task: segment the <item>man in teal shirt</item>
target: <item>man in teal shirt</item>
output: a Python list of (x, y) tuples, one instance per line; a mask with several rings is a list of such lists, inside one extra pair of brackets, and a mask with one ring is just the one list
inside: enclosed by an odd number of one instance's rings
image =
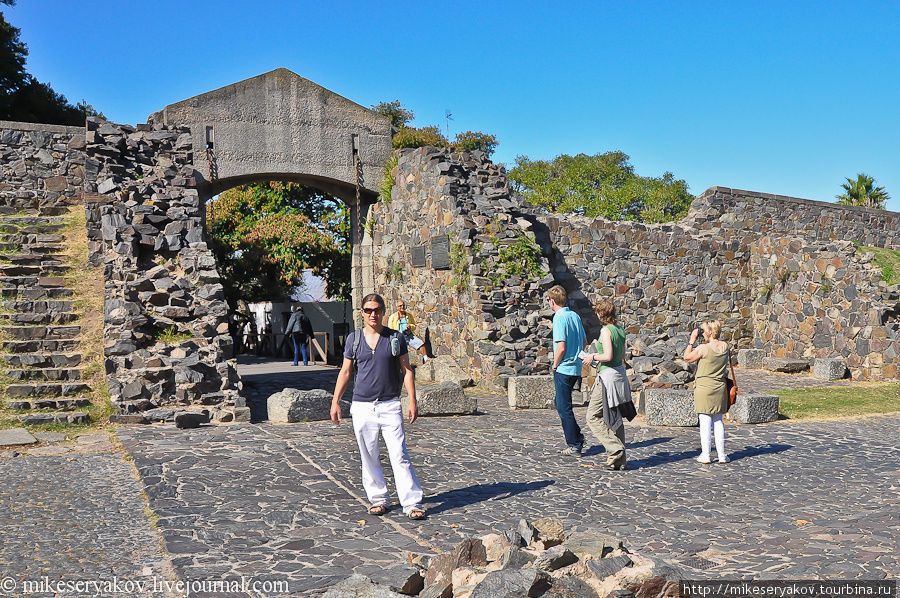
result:
[(584, 437), (574, 415), (572, 405), (572, 391), (581, 375), (582, 361), (578, 356), (584, 347), (586, 337), (580, 316), (567, 307), (567, 295), (563, 287), (556, 285), (549, 290), (547, 295), (550, 306), (554, 312), (553, 321), (553, 375), (555, 390), (555, 405), (561, 421), (567, 446), (562, 452), (567, 455), (580, 456), (584, 445)]

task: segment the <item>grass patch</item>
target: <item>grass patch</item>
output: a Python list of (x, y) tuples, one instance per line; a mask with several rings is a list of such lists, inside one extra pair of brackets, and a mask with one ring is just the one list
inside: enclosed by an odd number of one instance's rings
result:
[(167, 344), (176, 344), (188, 340), (194, 339), (195, 335), (185, 332), (179, 332), (176, 326), (174, 325), (160, 331), (153, 336), (155, 342)]
[(882, 279), (890, 285), (900, 284), (900, 251), (875, 247), (860, 246), (859, 250), (874, 254), (876, 264), (882, 269)]
[(863, 384), (852, 386), (830, 387), (802, 389), (789, 389), (778, 391), (781, 414), (790, 419), (819, 418), (828, 418), (888, 413), (900, 411), (900, 383)]

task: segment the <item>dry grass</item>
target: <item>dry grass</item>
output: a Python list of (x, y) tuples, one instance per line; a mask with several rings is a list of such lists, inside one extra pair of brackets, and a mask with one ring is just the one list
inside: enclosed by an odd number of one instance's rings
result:
[[(103, 323), (104, 281), (102, 267), (91, 267), (88, 262), (88, 246), (85, 215), (83, 206), (74, 206), (64, 218), (64, 228), (59, 232), (65, 239), (66, 253), (58, 256), (69, 268), (64, 275), (67, 287), (73, 290), (73, 311), (80, 316), (71, 324), (81, 326), (81, 342), (77, 350), (82, 356), (82, 381), (90, 386), (91, 391), (82, 396), (91, 400), (91, 405), (80, 409), (90, 416), (91, 424), (56, 424), (36, 426), (28, 425), (23, 427), (38, 431), (61, 431), (72, 437), (107, 425), (109, 416), (116, 411), (110, 403), (105, 375), (103, 347)], [(0, 401), (0, 427), (22, 427), (22, 423), (15, 419), (16, 413), (7, 408), (5, 401)], [(6, 375), (0, 375), (0, 393), (12, 382)]]

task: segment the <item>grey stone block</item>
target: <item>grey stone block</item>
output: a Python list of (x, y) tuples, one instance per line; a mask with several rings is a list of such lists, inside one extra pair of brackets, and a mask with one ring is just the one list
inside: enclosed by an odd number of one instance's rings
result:
[(323, 598), (402, 598), (403, 595), (393, 591), (384, 585), (374, 583), (371, 579), (363, 575), (355, 574), (334, 586), (324, 593)]
[(134, 424), (149, 424), (151, 421), (144, 416), (139, 414), (112, 414), (109, 418), (110, 423), (114, 423), (127, 425)]
[(237, 407), (237, 406), (232, 409), (234, 415), (233, 420), (234, 423), (249, 423), (251, 420), (251, 411), (249, 407)]
[(690, 427), (699, 425), (699, 420), (694, 408), (694, 402), (693, 391), (687, 390), (665, 389), (646, 389), (644, 393), (644, 406), (647, 425)]
[(555, 389), (552, 376), (546, 375), (538, 376), (518, 376), (510, 377), (508, 381), (508, 403), (511, 408), (519, 409), (528, 408), (544, 409), (553, 407), (555, 396)]
[(768, 358), (764, 360), (764, 368), (774, 372), (789, 373), (797, 373), (805, 371), (809, 369), (809, 361), (802, 359), (774, 358)]
[[(474, 414), (477, 410), (477, 400), (466, 395), (462, 387), (455, 382), (444, 382), (438, 387), (423, 387), (417, 390), (417, 403), (419, 416), (461, 415)], [(404, 413), (408, 409), (409, 403), (408, 396), (404, 395), (402, 399)]]
[(737, 353), (737, 363), (739, 367), (751, 369), (762, 369), (766, 355), (765, 351), (758, 349), (739, 349)]
[(507, 569), (490, 572), (475, 588), (469, 598), (495, 598), (505, 596), (538, 596), (544, 593), (551, 586), (551, 579), (549, 575), (531, 568), (524, 569)]
[(816, 358), (813, 368), (813, 377), (824, 380), (835, 380), (844, 378), (848, 369), (843, 359), (837, 358)]
[(30, 434), (25, 428), (14, 428), (10, 429), (0, 430), (0, 446), (15, 446), (33, 444), (38, 443), (37, 439)]
[[(293, 423), (307, 421), (315, 421), (330, 420), (330, 409), (333, 394), (320, 389), (305, 391), (292, 388), (287, 388), (282, 391), (272, 395), (267, 399), (268, 417), (269, 421), (281, 423)], [(344, 405), (342, 405), (342, 413), (344, 410)]]
[(777, 395), (759, 394), (738, 394), (735, 404), (731, 407), (730, 412), (733, 419), (738, 422), (744, 424), (752, 424), (768, 422), (777, 420), (779, 409), (779, 399)]
[(455, 382), (464, 388), (474, 385), (474, 381), (464, 371), (453, 357), (449, 355), (442, 355), (431, 359), (416, 368), (416, 378), (417, 382), (430, 382), (440, 384), (447, 382)]
[(184, 411), (175, 413), (174, 420), (176, 427), (180, 429), (188, 429), (197, 428), (202, 424), (209, 423), (209, 415), (205, 412), (192, 412)]
[(622, 555), (614, 557), (589, 559), (585, 564), (589, 571), (599, 579), (602, 580), (619, 572), (620, 570), (633, 564), (632, 560), (626, 555)]
[(535, 560), (531, 566), (536, 569), (546, 571), (554, 571), (574, 563), (578, 561), (578, 557), (564, 545), (559, 545), (548, 549), (539, 555)]

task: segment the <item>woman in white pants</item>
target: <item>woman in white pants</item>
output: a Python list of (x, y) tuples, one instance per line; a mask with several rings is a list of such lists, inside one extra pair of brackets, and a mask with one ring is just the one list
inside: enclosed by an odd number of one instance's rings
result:
[(369, 514), (382, 516), (388, 511), (389, 495), (379, 458), (379, 433), (383, 438), (387, 447), (401, 505), (405, 514), (411, 519), (419, 520), (426, 516), (421, 504), (423, 493), (410, 461), (406, 446), (400, 392), (401, 378), (410, 399), (407, 414), (410, 424), (417, 418), (417, 406), (413, 374), (409, 362), (407, 345), (403, 335), (381, 323), (385, 307), (383, 297), (373, 293), (363, 299), (362, 308), (365, 327), (348, 335), (342, 368), (338, 376), (331, 407), (331, 420), (338, 425), (341, 420), (340, 400), (347, 387), (352, 371), (356, 369), (351, 412), (354, 430), (361, 455), (363, 486), (370, 504)]
[(725, 435), (722, 417), (729, 409), (726, 380), (730, 359), (730, 353), (727, 343), (718, 339), (721, 329), (721, 323), (717, 320), (703, 323), (701, 327), (706, 342), (695, 349), (693, 345), (697, 340), (700, 331), (695, 329), (692, 333), (683, 357), (689, 363), (698, 362), (694, 391), (695, 409), (698, 413), (700, 428), (701, 454), (696, 459), (701, 464), (711, 464), (711, 430), (715, 440), (715, 444), (719, 463), (727, 463), (729, 459), (725, 451)]

